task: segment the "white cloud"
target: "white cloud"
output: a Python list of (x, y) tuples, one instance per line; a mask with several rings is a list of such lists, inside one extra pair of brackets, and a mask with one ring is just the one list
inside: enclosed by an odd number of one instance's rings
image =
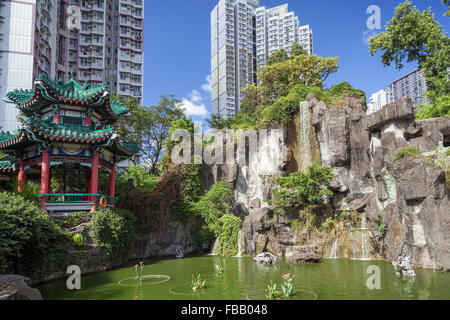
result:
[(181, 104), (181, 109), (182, 107), (185, 111), (186, 116), (192, 116), (205, 117), (209, 114), (204, 103), (198, 103), (202, 101), (195, 102), (192, 100), (188, 100), (190, 99), (183, 98)]
[(209, 92), (211, 92), (211, 77), (209, 74), (206, 78), (206, 83), (202, 84), (201, 87), (204, 91)]
[(203, 99), (199, 91), (198, 91), (194, 89), (191, 93), (190, 95), (189, 93), (189, 97), (192, 102), (197, 103), (201, 102)]
[(378, 33), (377, 31), (373, 30), (367, 30), (363, 32), (363, 40), (364, 44), (369, 45), (369, 39), (372, 37), (376, 36)]

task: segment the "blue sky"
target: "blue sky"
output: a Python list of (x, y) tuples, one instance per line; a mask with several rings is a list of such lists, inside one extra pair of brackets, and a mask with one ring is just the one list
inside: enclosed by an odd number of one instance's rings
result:
[[(145, 0), (145, 34), (144, 105), (149, 106), (156, 104), (161, 94), (173, 94), (184, 101), (185, 105), (195, 114), (194, 119), (208, 117), (211, 110), (210, 94), (207, 89), (207, 77), (210, 72), (210, 13), (219, 0), (160, 0)], [(330, 0), (260, 0), (260, 4), (270, 8), (281, 4), (288, 3), (290, 11), (294, 11), (299, 17), (301, 25), (309, 24), (314, 32), (314, 53), (322, 57), (336, 56), (340, 57), (340, 69), (325, 82), (327, 87), (348, 80), (354, 87), (364, 90), (368, 96), (381, 89), (399, 77), (415, 68), (415, 64), (408, 65), (399, 71), (392, 67), (383, 67), (379, 56), (370, 57), (364, 34), (368, 30), (366, 22), (370, 15), (365, 12), (370, 5), (379, 5), (381, 12), (382, 32), (386, 23), (392, 18), (395, 7), (404, 0), (344, 0), (340, 1)], [(450, 31), (450, 19), (443, 16), (445, 9), (440, 0), (412, 0), (421, 11), (430, 7), (446, 32)]]

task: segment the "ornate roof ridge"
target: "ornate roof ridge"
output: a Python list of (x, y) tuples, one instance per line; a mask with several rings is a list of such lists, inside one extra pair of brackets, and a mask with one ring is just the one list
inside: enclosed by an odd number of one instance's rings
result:
[(80, 128), (73, 127), (69, 127), (62, 125), (55, 124), (41, 123), (34, 119), (27, 119), (26, 124), (37, 134), (47, 139), (59, 141), (61, 140), (65, 141), (76, 142), (98, 142), (103, 141), (111, 137), (112, 135), (117, 133), (116, 129), (113, 126), (109, 125), (104, 126), (101, 130), (76, 130)]

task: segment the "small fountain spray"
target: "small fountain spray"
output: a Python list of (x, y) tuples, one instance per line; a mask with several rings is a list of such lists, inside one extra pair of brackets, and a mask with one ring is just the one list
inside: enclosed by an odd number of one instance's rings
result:
[(214, 243), (211, 253), (208, 255), (212, 256), (215, 256), (217, 251), (219, 241), (219, 237), (217, 237)]

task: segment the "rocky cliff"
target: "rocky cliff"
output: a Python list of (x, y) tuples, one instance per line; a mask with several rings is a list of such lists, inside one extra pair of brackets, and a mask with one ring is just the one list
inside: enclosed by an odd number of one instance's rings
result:
[[(367, 117), (362, 106), (356, 99), (347, 98), (342, 105), (330, 108), (310, 94), (301, 105), (300, 112), (287, 127), (280, 131), (269, 130), (267, 142), (258, 144), (258, 154), (264, 154), (252, 164), (242, 165), (233, 164), (207, 166), (205, 183), (208, 187), (222, 177), (229, 182), (235, 192), (235, 198), (240, 215), (244, 216), (244, 252), (252, 256), (266, 249), (280, 255), (290, 255), (301, 240), (296, 227), (282, 217), (274, 217), (268, 203), (272, 195), (273, 178), (299, 170), (303, 170), (317, 158), (323, 165), (333, 167), (334, 176), (331, 187), (335, 195), (323, 210), (338, 212), (349, 211), (358, 212), (367, 219), (371, 256), (395, 261), (400, 255), (411, 256), (413, 264), (418, 267), (445, 269), (450, 269), (450, 208), (448, 183), (449, 165), (450, 117), (415, 122), (415, 108), (409, 100), (402, 100), (386, 106), (381, 110)], [(351, 249), (352, 237), (365, 240), (365, 234), (358, 235), (344, 230), (345, 235), (338, 232), (320, 241), (310, 239), (308, 244), (321, 246), (321, 253), (331, 255), (331, 251), (340, 256), (355, 257), (355, 249)], [(399, 150), (408, 146), (419, 148), (424, 154), (413, 157), (407, 156), (394, 162), (395, 156)], [(280, 157), (281, 162), (271, 168), (266, 159), (276, 156)], [(345, 237), (349, 248), (342, 248)], [(274, 143), (277, 138), (282, 143)]]

